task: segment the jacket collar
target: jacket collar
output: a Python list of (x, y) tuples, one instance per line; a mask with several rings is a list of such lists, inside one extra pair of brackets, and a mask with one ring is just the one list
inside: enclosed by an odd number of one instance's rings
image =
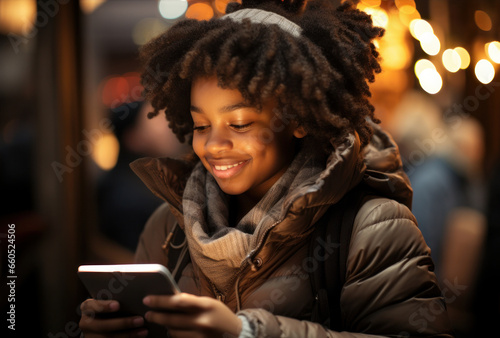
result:
[[(403, 170), (398, 148), (392, 138), (377, 125), (373, 124), (374, 135), (370, 144), (361, 150), (359, 138), (356, 134), (349, 134), (345, 141), (332, 152), (326, 161), (325, 168), (320, 174), (305, 181), (290, 191), (284, 202), (281, 219), (289, 221), (275, 230), (290, 233), (304, 232), (303, 224), (313, 224), (326, 210), (331, 205), (339, 201), (346, 193), (360, 182), (363, 181), (380, 195), (396, 200), (411, 207), (412, 192), (409, 181)], [(196, 162), (192, 160), (185, 161), (166, 158), (142, 158), (131, 163), (131, 168), (143, 181), (154, 194), (169, 203), (171, 209), (183, 228), (182, 196), (186, 182)]]

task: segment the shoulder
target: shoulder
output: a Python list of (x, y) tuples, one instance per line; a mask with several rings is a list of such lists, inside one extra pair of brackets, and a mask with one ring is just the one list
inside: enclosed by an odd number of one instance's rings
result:
[(366, 236), (370, 236), (370, 242), (377, 244), (379, 242), (385, 242), (392, 240), (394, 236), (400, 238), (404, 232), (412, 235), (416, 240), (424, 242), (419, 229), (418, 230), (417, 222), (415, 217), (407, 206), (394, 200), (380, 197), (370, 199), (363, 204), (357, 213), (353, 227), (353, 238), (360, 240)]
[(380, 197), (376, 197), (370, 199), (363, 204), (359, 210), (355, 219), (354, 228), (359, 231), (362, 231), (367, 229), (374, 225), (378, 224), (395, 220), (401, 220), (399, 221), (409, 222), (408, 225), (415, 227), (417, 222), (414, 216), (407, 206), (391, 199)]
[(161, 261), (165, 258), (163, 256), (162, 246), (168, 234), (176, 221), (175, 217), (172, 213), (168, 204), (167, 203), (163, 203), (152, 213), (148, 220), (140, 237), (138, 246), (135, 255), (135, 261), (138, 263), (164, 263)]
[[(347, 260), (346, 277), (341, 296), (341, 307), (345, 321), (354, 332), (418, 332), (421, 336), (434, 334), (438, 332), (449, 332), (449, 323), (446, 312), (445, 304), (434, 272), (434, 267), (429, 250), (417, 226), (415, 218), (406, 206), (393, 200), (382, 198), (373, 198), (365, 203), (359, 210), (354, 223)], [(438, 308), (434, 322), (421, 320), (421, 312), (429, 308)]]

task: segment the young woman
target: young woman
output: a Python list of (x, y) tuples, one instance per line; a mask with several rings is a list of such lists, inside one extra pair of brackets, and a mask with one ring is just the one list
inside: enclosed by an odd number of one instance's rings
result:
[[(171, 337), (362, 337), (368, 335), (395, 336), (451, 336), (445, 305), (435, 277), (430, 253), (410, 211), (411, 189), (404, 174), (396, 145), (375, 123), (368, 84), (380, 70), (373, 39), (382, 35), (382, 30), (373, 26), (370, 17), (346, 3), (335, 9), (328, 1), (246, 1), (230, 4), (224, 17), (207, 21), (186, 20), (178, 23), (142, 49), (146, 66), (143, 78), (146, 93), (154, 108), (153, 116), (164, 110), (171, 127), (181, 141), (188, 137), (196, 156), (191, 160), (143, 159), (133, 163), (133, 168), (153, 192), (167, 202), (151, 216), (141, 237), (136, 256), (138, 263), (160, 263), (170, 267), (169, 252), (183, 246), (172, 242), (172, 234), (181, 231), (186, 239), (179, 262), (189, 254), (188, 264), (174, 264), (182, 294), (172, 296), (149, 295), (143, 301), (150, 308), (144, 320), (166, 327)], [(317, 320), (325, 315), (314, 290), (308, 265), (313, 231), (327, 211), (361, 183), (373, 194), (359, 209), (353, 224), (340, 299), (339, 328)], [(115, 301), (91, 300), (82, 303), (81, 327), (86, 337), (145, 335), (143, 317), (103, 319), (100, 313), (115, 312), (120, 306)], [(325, 238), (325, 253), (337, 247)]]

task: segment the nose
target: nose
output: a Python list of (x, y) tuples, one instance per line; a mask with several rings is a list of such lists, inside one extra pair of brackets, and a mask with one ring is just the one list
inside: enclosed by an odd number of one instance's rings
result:
[(215, 155), (231, 149), (232, 147), (232, 142), (225, 131), (221, 130), (222, 129), (212, 127), (212, 129), (210, 132), (205, 144), (205, 148), (207, 152)]

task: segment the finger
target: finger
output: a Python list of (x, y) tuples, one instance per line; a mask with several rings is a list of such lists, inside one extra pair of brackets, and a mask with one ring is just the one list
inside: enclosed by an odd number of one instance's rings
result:
[(127, 330), (144, 327), (144, 318), (139, 316), (108, 319), (90, 318), (92, 317), (82, 316), (80, 323), (80, 327), (83, 331), (92, 332), (109, 332)]
[(205, 299), (207, 297), (201, 297), (186, 293), (181, 293), (174, 295), (151, 295), (147, 296), (143, 299), (143, 303), (147, 306), (152, 308), (159, 309), (176, 312), (196, 312), (206, 310), (210, 303)]
[(166, 327), (170, 330), (171, 329), (186, 329), (191, 328), (185, 314), (174, 313), (153, 311), (148, 311), (145, 315), (146, 321), (151, 323), (155, 323)]
[(196, 327), (202, 326), (199, 322), (199, 318), (200, 314), (185, 313), (175, 312), (170, 312), (148, 311), (145, 315), (146, 322), (155, 323), (168, 328), (168, 329), (181, 330), (192, 330)]
[(80, 307), (82, 314), (93, 315), (97, 313), (108, 313), (115, 312), (119, 310), (120, 306), (118, 302), (114, 300), (103, 300), (87, 299), (82, 303)]

